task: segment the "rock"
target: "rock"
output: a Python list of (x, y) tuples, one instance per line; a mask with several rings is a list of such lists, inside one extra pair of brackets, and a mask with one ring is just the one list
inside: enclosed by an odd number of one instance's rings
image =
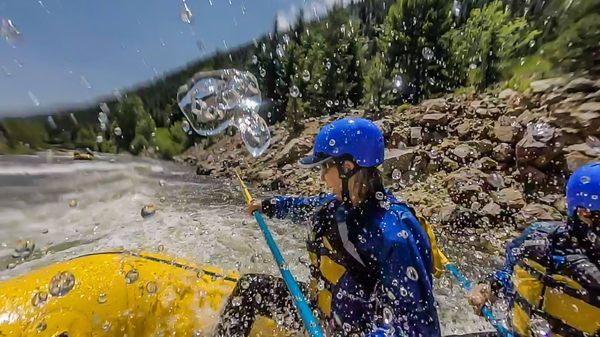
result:
[(449, 106), (447, 100), (444, 98), (436, 98), (434, 99), (429, 99), (422, 101), (420, 105), (426, 108), (426, 111), (435, 110), (433, 111), (443, 112), (447, 110)]
[(153, 204), (148, 204), (144, 206), (143, 206), (141, 210), (141, 216), (144, 218), (151, 216), (155, 214), (157, 209), (155, 205)]
[(210, 175), (213, 173), (214, 169), (214, 168), (206, 166), (206, 165), (199, 163), (196, 169), (196, 174), (199, 175)]
[(311, 147), (312, 146), (310, 142), (302, 138), (294, 138), (286, 144), (284, 148), (280, 152), (276, 154), (274, 160), (279, 168), (287, 164), (293, 163), (297, 162), (300, 158), (310, 151)]
[(474, 163), (474, 167), (483, 171), (490, 171), (496, 169), (498, 166), (498, 162), (488, 157), (483, 157), (478, 160)]
[(273, 169), (264, 169), (266, 170), (261, 170), (261, 171), (257, 173), (257, 178), (260, 180), (267, 180), (271, 179), (276, 175), (276, 171)]
[(552, 92), (547, 94), (546, 94), (542, 97), (541, 101), (543, 105), (552, 105), (560, 102), (564, 100), (565, 96), (561, 93), (556, 92)]
[(472, 133), (473, 128), (472, 124), (473, 123), (469, 120), (463, 122), (456, 127), (456, 131), (460, 139), (467, 139)]
[(536, 123), (528, 126), (527, 131), (522, 140), (517, 143), (515, 151), (518, 164), (523, 166), (531, 164), (539, 168), (543, 168), (560, 154), (562, 150), (562, 142), (558, 130), (546, 123)]
[(486, 183), (494, 189), (499, 190), (506, 187), (504, 177), (500, 174), (496, 172), (489, 174), (486, 178)]
[(535, 186), (537, 188), (544, 187), (548, 179), (547, 175), (533, 166), (528, 166), (523, 168), (519, 168), (519, 172), (518, 176), (521, 181), (526, 184)]
[(509, 143), (513, 143), (517, 141), (522, 131), (521, 128), (515, 125), (503, 125), (496, 123), (493, 129), (493, 133), (495, 138), (499, 141)]
[(511, 161), (514, 157), (514, 151), (511, 145), (506, 143), (499, 143), (493, 150), (493, 158), (498, 161), (501, 162), (506, 162)]
[(13, 253), (11, 254), (13, 258), (28, 258), (34, 252), (35, 248), (35, 244), (33, 241), (27, 240), (18, 240)]
[(589, 156), (584, 153), (577, 151), (572, 151), (565, 156), (566, 161), (568, 170), (572, 173), (578, 168), (588, 163), (600, 160), (600, 157), (593, 157)]
[(442, 167), (445, 171), (450, 172), (457, 170), (460, 167), (458, 163), (447, 157), (444, 157), (442, 160)]
[(479, 194), (483, 192), (481, 187), (483, 184), (483, 172), (475, 169), (461, 169), (448, 175), (448, 176), (445, 180), (445, 185), (452, 200), (457, 204), (470, 205), (470, 203), (479, 197)]
[(423, 134), (422, 132), (423, 128), (421, 127), (411, 127), (410, 130), (410, 144), (414, 146), (417, 145), (422, 144), (423, 140)]
[(480, 157), (480, 153), (474, 148), (466, 144), (460, 144), (450, 151), (451, 157), (455, 160), (460, 163), (465, 163), (470, 162)]
[(578, 112), (600, 112), (600, 102), (587, 102), (582, 104), (577, 108)]
[(562, 220), (561, 214), (554, 208), (550, 206), (536, 203), (532, 203), (527, 205), (521, 209), (519, 213), (524, 221), (524, 223), (518, 225), (527, 226), (535, 222), (540, 221), (557, 221)]
[(501, 206), (506, 207), (512, 209), (519, 210), (525, 206), (525, 202), (523, 196), (521, 192), (513, 188), (505, 188), (495, 193), (494, 192), (493, 197), (494, 201)]
[(569, 82), (563, 89), (567, 92), (591, 92), (597, 89), (594, 81), (591, 80), (586, 78), (576, 78)]
[(415, 151), (411, 149), (399, 150), (401, 149), (390, 149), (386, 151), (383, 166), (384, 175), (387, 177), (392, 177), (392, 173), (394, 170), (398, 170), (401, 172), (406, 172), (410, 169), (413, 159), (415, 156)]
[(509, 99), (518, 94), (515, 90), (508, 88), (503, 90), (498, 94), (498, 98), (502, 99), (504, 100)]
[(466, 144), (476, 149), (481, 155), (485, 155), (486, 156), (492, 154), (494, 147), (491, 141), (487, 140), (473, 140), (475, 141), (470, 141), (466, 142)]
[(433, 113), (431, 114), (426, 114), (422, 116), (420, 121), (420, 125), (429, 127), (442, 126), (447, 124), (448, 120), (448, 115), (443, 113)]
[(552, 78), (530, 82), (530, 87), (533, 93), (539, 93), (553, 91), (553, 90), (566, 84), (567, 80), (561, 77), (556, 78)]
[(488, 216), (494, 218), (499, 217), (502, 213), (502, 208), (497, 204), (493, 202), (490, 202), (484, 206), (481, 210), (481, 213), (486, 216)]
[(592, 101), (598, 101), (599, 98), (600, 100), (600, 90), (598, 90), (594, 92), (589, 94), (585, 97), (585, 100)]
[(585, 134), (592, 135), (596, 135), (600, 134), (600, 112), (575, 112), (577, 113), (572, 113), (572, 115), (582, 127)]

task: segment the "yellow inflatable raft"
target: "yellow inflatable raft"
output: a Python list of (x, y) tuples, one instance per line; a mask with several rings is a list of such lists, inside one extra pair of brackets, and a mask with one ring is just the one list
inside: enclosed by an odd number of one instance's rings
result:
[[(0, 336), (78, 337), (101, 336), (153, 337), (158, 336), (211, 336), (221, 310), (238, 279), (238, 274), (207, 266), (200, 266), (190, 262), (155, 253), (136, 253), (119, 251), (88, 255), (52, 265), (0, 283)], [(272, 321), (260, 318), (253, 327), (252, 336), (289, 336), (289, 334), (277, 329)]]

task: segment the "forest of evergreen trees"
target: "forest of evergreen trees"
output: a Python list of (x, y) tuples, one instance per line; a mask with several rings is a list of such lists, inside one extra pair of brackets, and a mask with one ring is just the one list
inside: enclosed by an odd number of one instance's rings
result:
[[(107, 102), (113, 114), (108, 130), (100, 130), (97, 123), (80, 123), (98, 114), (96, 107), (72, 113), (81, 120), (77, 124), (63, 115), (60, 131), (47, 129), (43, 137), (37, 137), (37, 143), (56, 143), (71, 146), (90, 146), (103, 151), (127, 150), (136, 153), (147, 147), (156, 146), (166, 159), (183, 150), (189, 142), (179, 124), (182, 118), (175, 99), (177, 88), (199, 70), (235, 68), (251, 71), (258, 78), (265, 104), (262, 113), (272, 122), (286, 119), (291, 128), (300, 129), (304, 118), (335, 113), (358, 107), (376, 111), (381, 105), (413, 104), (423, 99), (465, 87), (482, 90), (498, 83), (518, 89), (525, 89), (531, 80), (569, 72), (598, 73), (600, 58), (600, 0), (453, 0), (364, 0), (345, 7), (335, 6), (325, 18), (307, 22), (302, 12), (288, 31), (278, 31), (276, 21), (272, 33), (234, 50), (217, 52), (211, 57), (197, 62), (150, 85), (131, 91), (120, 101)], [(17, 139), (20, 131), (12, 131), (8, 120), (0, 123), (0, 132), (12, 145), (25, 142)], [(116, 138), (113, 131), (118, 126), (122, 135)], [(102, 135), (103, 144), (96, 143), (97, 135)]]

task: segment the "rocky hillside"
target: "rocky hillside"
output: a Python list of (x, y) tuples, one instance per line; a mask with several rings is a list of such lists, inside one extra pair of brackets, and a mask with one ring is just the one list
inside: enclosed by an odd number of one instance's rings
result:
[[(535, 220), (561, 220), (564, 216), (563, 186), (570, 172), (584, 163), (600, 159), (600, 85), (600, 81), (584, 78), (552, 78), (531, 83), (530, 89), (525, 94), (506, 89), (498, 93), (456, 94), (425, 101), (418, 106), (386, 107), (375, 116), (369, 115), (385, 132), (387, 151), (383, 170), (389, 187), (412, 204), (440, 228), (451, 229), (450, 233), (462, 233), (469, 237), (475, 237), (484, 248), (496, 250), (508, 236)], [(323, 124), (341, 116), (305, 120), (305, 128), (299, 136), (290, 136), (284, 124), (272, 126), (271, 147), (267, 154), (257, 159), (250, 157), (238, 137), (226, 137), (206, 148), (194, 147), (183, 158), (198, 165), (198, 173), (218, 177), (229, 177), (232, 173), (231, 167), (241, 167), (246, 179), (258, 186), (276, 193), (311, 194), (321, 190), (318, 172), (297, 169), (296, 161), (311, 149), (313, 138)], [(355, 110), (348, 114), (365, 116), (365, 111)]]

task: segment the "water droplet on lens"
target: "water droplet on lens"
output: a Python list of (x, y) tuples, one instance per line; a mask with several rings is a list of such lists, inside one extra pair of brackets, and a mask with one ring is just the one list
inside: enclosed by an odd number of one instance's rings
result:
[(333, 105), (333, 101), (331, 100), (327, 100), (326, 102), (326, 106), (331, 108)]
[(329, 145), (331, 146), (335, 146), (336, 142), (335, 139), (330, 139), (329, 141)]
[(147, 283), (146, 288), (146, 289), (149, 294), (153, 294), (156, 293), (157, 289), (157, 284), (155, 282), (151, 281)]
[(434, 53), (431, 48), (427, 47), (424, 47), (422, 50), (422, 55), (426, 60), (430, 60), (434, 57)]
[(55, 275), (51, 280), (49, 287), (49, 293), (53, 296), (64, 296), (74, 287), (75, 283), (75, 278), (72, 273), (67, 271), (63, 271)]
[(300, 92), (298, 87), (295, 85), (290, 88), (290, 95), (295, 98), (299, 96)]
[(46, 330), (47, 326), (47, 324), (43, 321), (41, 322), (36, 326), (36, 330), (41, 333), (42, 332)]
[(242, 301), (242, 298), (240, 296), (236, 296), (232, 298), (232, 305), (237, 307), (241, 305)]
[(107, 295), (104, 293), (100, 293), (98, 297), (97, 301), (99, 304), (103, 304), (106, 303), (107, 299)]
[(130, 269), (126, 274), (125, 279), (127, 284), (131, 284), (137, 281), (139, 277), (139, 274), (137, 270), (135, 269)]
[(110, 331), (111, 327), (111, 323), (109, 321), (105, 321), (102, 326), (102, 330), (106, 332)]
[(183, 1), (183, 6), (180, 13), (180, 17), (181, 21), (187, 24), (191, 24), (193, 15), (192, 11), (190, 10), (185, 1)]
[(249, 285), (250, 284), (246, 281), (242, 281), (240, 284), (241, 288), (244, 289), (248, 289)]
[(182, 125), (182, 127), (183, 131), (187, 133), (189, 130), (190, 132), (190, 125), (188, 121), (186, 120), (184, 120), (181, 125)]
[(102, 143), (103, 141), (103, 136), (99, 135), (96, 137), (96, 143)]
[(5, 19), (3, 18), (1, 22), (0, 29), (0, 37), (5, 39), (8, 42), (12, 42), (16, 40), (20, 37), (21, 34), (17, 28), (16, 28), (11, 19)]
[(586, 184), (590, 183), (591, 180), (590, 177), (586, 176), (582, 176), (580, 179), (580, 181), (582, 184)]
[(393, 84), (394, 88), (398, 89), (402, 89), (404, 85), (404, 81), (401, 75), (395, 75), (393, 79)]
[(310, 72), (308, 70), (304, 70), (302, 73), (302, 77), (304, 81), (309, 81), (311, 77)]
[(117, 127), (114, 128), (114, 134), (117, 136), (121, 136), (122, 134), (122, 130), (121, 128), (117, 126)]
[(415, 268), (411, 266), (408, 266), (406, 272), (408, 278), (414, 281), (417, 281), (419, 278), (418, 274)]
[(41, 291), (43, 292), (39, 292), (35, 293), (33, 297), (31, 302), (33, 306), (37, 307), (41, 306), (46, 302), (48, 297), (48, 293)]

